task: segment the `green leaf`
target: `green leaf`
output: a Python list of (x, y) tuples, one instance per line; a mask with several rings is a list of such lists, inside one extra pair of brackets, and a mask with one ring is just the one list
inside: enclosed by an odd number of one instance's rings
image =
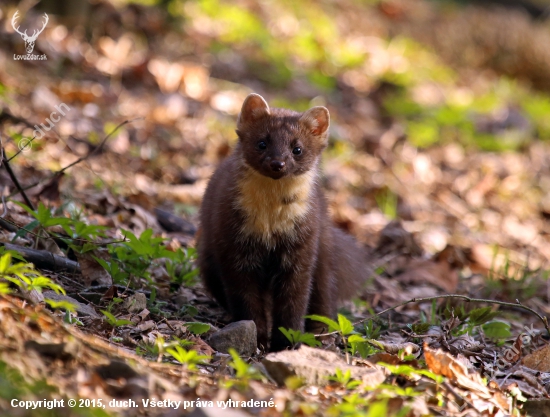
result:
[(41, 224), (38, 220), (33, 220), (25, 226), (17, 231), (14, 236), (11, 242), (14, 242), (17, 238), (25, 236), (28, 232), (30, 232)]
[(422, 335), (427, 333), (431, 326), (431, 324), (429, 323), (414, 323), (416, 324), (412, 324), (410, 327), (413, 332), (418, 335)]
[(36, 213), (36, 212), (23, 203), (17, 201), (13, 201), (13, 203), (19, 206), (25, 210), (28, 214), (34, 217), (35, 217)]
[(510, 324), (506, 322), (500, 321), (492, 321), (481, 326), (486, 336), (491, 339), (501, 339), (510, 337), (512, 334), (510, 330)]
[(256, 368), (250, 365), (243, 360), (233, 348), (229, 348), (228, 352), (229, 352), (233, 359), (229, 364), (236, 372), (236, 379), (245, 379), (249, 378), (256, 379), (262, 379), (263, 377)]
[(196, 335), (198, 335), (202, 334), (206, 332), (211, 328), (210, 324), (203, 323), (197, 322), (189, 322), (185, 323), (185, 325), (190, 332)]
[(5, 274), (8, 269), (9, 265), (10, 267), (12, 257), (10, 253), (5, 253), (0, 259), (0, 275), (1, 275)]
[(7, 294), (11, 293), (11, 289), (10, 289), (8, 284), (4, 282), (0, 282), (0, 294)]
[(432, 379), (438, 383), (443, 383), (444, 377), (436, 374), (430, 371), (423, 369), (416, 369), (411, 366), (407, 365), (392, 365), (381, 362), (377, 364), (387, 368), (392, 374), (408, 376), (423, 375)]
[(348, 335), (354, 331), (353, 325), (350, 320), (341, 314), (338, 314), (338, 320), (339, 328), (340, 332), (344, 335)]
[(101, 310), (101, 311), (105, 316), (106, 317), (109, 324), (114, 327), (117, 327), (118, 320), (116, 318), (113, 314), (106, 310)]
[(182, 282), (188, 283), (189, 282), (198, 275), (200, 271), (198, 270), (200, 269), (196, 268), (191, 271), (185, 274), (182, 278)]
[(492, 307), (484, 307), (482, 308), (478, 308), (470, 311), (469, 316), (469, 320), (470, 324), (474, 326), (483, 324), (493, 319), (499, 313), (492, 311)]
[(329, 331), (340, 331), (340, 327), (338, 323), (333, 320), (321, 315), (308, 315), (304, 318), (321, 322), (325, 324), (329, 327)]
[(45, 301), (51, 308), (56, 309), (63, 309), (67, 311), (72, 312), (76, 311), (76, 305), (68, 301), (58, 301), (46, 298)]
[(293, 344), (296, 343), (295, 338), (294, 340), (293, 334), (291, 334), (289, 330), (288, 330), (283, 327), (279, 327), (279, 329), (289, 341), (290, 342)]
[(361, 336), (356, 334), (352, 334), (348, 339), (348, 342), (351, 343), (363, 343), (368, 341)]
[(310, 333), (302, 333), (300, 336), (299, 341), (311, 347), (317, 347), (323, 345), (320, 341), (316, 339), (314, 334)]
[(292, 329), (286, 329), (280, 326), (279, 329), (292, 344), (295, 345), (298, 343), (304, 343), (312, 347), (321, 346), (321, 342), (315, 339), (315, 335), (311, 333), (302, 333), (301, 331)]
[(40, 202), (38, 206), (37, 210), (34, 214), (30, 213), (40, 222), (40, 224), (44, 226), (47, 221), (51, 218), (51, 214), (50, 212), (42, 202)]
[(55, 283), (49, 278), (41, 276), (34, 278), (31, 282), (31, 286), (37, 289), (48, 288), (52, 289), (54, 291), (59, 294), (66, 294), (64, 288), (59, 285)]

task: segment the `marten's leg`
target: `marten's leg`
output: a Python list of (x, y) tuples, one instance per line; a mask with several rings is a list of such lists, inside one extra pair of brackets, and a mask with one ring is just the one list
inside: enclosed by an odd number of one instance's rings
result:
[(235, 321), (244, 320), (252, 320), (256, 323), (258, 347), (267, 351), (269, 335), (268, 320), (266, 306), (272, 304), (264, 298), (271, 295), (265, 293), (262, 289), (258, 277), (258, 271), (231, 270), (231, 271), (226, 270), (223, 279), (223, 285), (225, 289), (228, 305), (228, 309)]
[(228, 310), (228, 306), (222, 281), (222, 273), (213, 255), (205, 252), (204, 252), (199, 256), (200, 266), (199, 264), (202, 281), (208, 291), (218, 302), (221, 306)]

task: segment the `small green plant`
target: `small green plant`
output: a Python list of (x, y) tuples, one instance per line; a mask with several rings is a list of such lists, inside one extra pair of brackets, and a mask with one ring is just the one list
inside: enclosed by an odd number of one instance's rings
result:
[(286, 329), (280, 326), (279, 329), (292, 344), (293, 347), (297, 346), (299, 343), (303, 343), (309, 346), (314, 347), (321, 346), (321, 342), (315, 339), (315, 335), (311, 333), (304, 333), (298, 330), (290, 329)]
[(72, 303), (68, 301), (58, 301), (45, 298), (45, 302), (53, 309), (60, 309), (65, 310), (65, 314), (63, 320), (66, 324), (71, 324), (84, 325), (77, 317), (72, 314), (76, 311), (76, 306)]
[[(59, 285), (53, 282), (50, 278), (43, 276), (37, 271), (35, 270), (33, 265), (20, 262), (16, 263), (12, 263), (12, 258), (11, 253), (6, 253), (0, 257), (0, 280), (6, 280), (16, 285), (26, 291), (30, 291), (35, 290), (41, 292), (43, 288), (48, 288), (56, 292), (65, 294), (65, 290)], [(5, 285), (3, 285), (4, 290), (7, 290)]]
[(446, 317), (457, 319), (457, 324), (455, 328), (451, 329), (455, 336), (466, 334), (471, 335), (476, 333), (480, 327), (485, 335), (490, 338), (496, 340), (511, 337), (510, 324), (506, 322), (494, 319), (497, 315), (499, 311), (494, 311), (492, 307), (484, 307), (473, 309), (467, 313), (461, 305), (456, 311), (447, 309), (445, 312)]
[(211, 327), (211, 325), (206, 323), (196, 322), (186, 322), (185, 325), (188, 331), (196, 335), (200, 335), (205, 333), (209, 331)]
[(114, 283), (117, 284), (126, 285), (130, 274), (123, 269), (121, 269), (119, 262), (113, 261), (106, 261), (100, 258), (94, 256), (94, 258), (109, 274), (112, 278)]
[(336, 367), (335, 375), (328, 377), (329, 380), (336, 382), (340, 384), (345, 388), (350, 390), (355, 388), (361, 384), (361, 381), (351, 379), (351, 372), (348, 368), (345, 373), (340, 369)]
[(408, 327), (417, 335), (423, 335), (427, 333), (431, 326), (429, 323), (414, 323), (416, 324), (408, 325)]
[(8, 284), (4, 282), (0, 282), (0, 295), (3, 295), (11, 293), (11, 289), (9, 288), (9, 284)]
[(164, 307), (169, 303), (165, 301), (155, 300), (153, 298), (154, 291), (151, 291), (151, 300), (148, 301), (147, 306), (151, 313), (157, 315), (165, 317), (169, 317), (171, 313), (166, 311)]
[(163, 355), (167, 348), (174, 348), (175, 346), (179, 346), (185, 348), (193, 345), (193, 342), (186, 340), (179, 339), (175, 336), (172, 341), (166, 342), (164, 338), (159, 335), (153, 342), (145, 340), (139, 343), (136, 349), (136, 354), (143, 356), (147, 355), (157, 357), (157, 360), (160, 362)]
[(416, 369), (409, 365), (392, 365), (381, 362), (378, 364), (388, 369), (392, 374), (405, 376), (411, 378), (417, 378), (421, 376), (427, 377), (433, 380), (439, 384), (444, 381), (444, 377), (436, 374), (428, 370), (422, 369)]
[(45, 302), (53, 309), (62, 309), (66, 311), (73, 312), (77, 311), (76, 310), (76, 305), (68, 301), (64, 301), (64, 300), (59, 301), (48, 299), (46, 297)]
[(12, 259), (20, 261), (26, 263), (26, 261), (23, 256), (19, 253), (13, 250), (9, 250), (4, 246), (0, 246), (0, 256), (2, 256), (6, 254), (10, 254)]
[(154, 284), (150, 274), (151, 267), (164, 265), (173, 281), (179, 283), (192, 283), (199, 271), (193, 267), (192, 259), (195, 254), (194, 249), (171, 251), (164, 246), (165, 239), (160, 237), (153, 237), (153, 229), (146, 229), (138, 238), (131, 231), (122, 231), (127, 240), (120, 244), (110, 246), (111, 261), (106, 261), (99, 258), (95, 258), (100, 265), (111, 275), (116, 284), (128, 285), (131, 280), (144, 279), (153, 290)]
[[(346, 357), (349, 364), (349, 360), (348, 351), (354, 353), (357, 348), (359, 343), (363, 343), (367, 341), (357, 334), (350, 320), (348, 319), (342, 314), (338, 314), (338, 322), (326, 317), (318, 315), (311, 315), (305, 316), (306, 318), (324, 323), (328, 326), (330, 332), (335, 331), (339, 333), (344, 343), (348, 349), (346, 349)], [(348, 346), (348, 338), (350, 335), (354, 335), (353, 339), (354, 346)]]
[(193, 317), (197, 315), (198, 313), (198, 309), (194, 306), (190, 304), (185, 304), (180, 307), (180, 309), (178, 313), (180, 316), (186, 316)]
[(17, 204), (33, 217), (35, 218), (35, 222), (31, 223), (25, 227), (31, 230), (39, 225), (45, 228), (53, 226), (67, 226), (71, 223), (71, 219), (63, 217), (54, 217), (49, 209), (41, 202), (39, 204), (36, 210), (31, 209), (23, 203), (15, 202)]
[(260, 372), (253, 366), (244, 361), (233, 348), (229, 348), (229, 352), (233, 360), (228, 363), (229, 366), (235, 370), (235, 377), (236, 379), (228, 381), (227, 387), (236, 386), (241, 389), (245, 389), (248, 385), (251, 379), (256, 380), (263, 380), (264, 378)]
[[(40, 202), (36, 210), (31, 209), (23, 203), (15, 202), (35, 219), (17, 232), (15, 237), (23, 236), (37, 227), (47, 228), (54, 226), (59, 226), (65, 231), (66, 235), (49, 232), (63, 241), (74, 251), (78, 253), (83, 253), (97, 249), (97, 245), (92, 241), (100, 237), (105, 237), (106, 226), (90, 225), (76, 218), (71, 218), (55, 216), (44, 204)], [(78, 218), (81, 213), (77, 213)]]
[(124, 300), (118, 297), (113, 297), (108, 303), (106, 307), (108, 312), (111, 313), (112, 313), (115, 306), (123, 302)]
[(388, 219), (393, 220), (397, 218), (397, 211), (398, 199), (397, 195), (393, 193), (390, 189), (387, 188), (377, 193), (375, 198), (379, 209)]
[(188, 369), (192, 370), (196, 369), (197, 365), (206, 361), (210, 359), (210, 356), (204, 355), (200, 355), (197, 351), (193, 350), (187, 350), (178, 345), (173, 348), (169, 348), (165, 351)]
[(361, 336), (357, 334), (353, 334), (348, 337), (349, 349), (348, 347), (349, 352), (353, 355), (357, 353), (364, 359), (380, 350), (375, 343), (374, 339), (366, 339)]
[(378, 326), (376, 326), (373, 320), (369, 320), (364, 323), (364, 327), (365, 335), (368, 339), (377, 339), (380, 335), (380, 331), (382, 329)]
[(59, 237), (74, 251), (81, 254), (92, 251), (98, 248), (97, 244), (93, 243), (94, 240), (105, 236), (106, 227), (97, 225), (91, 225), (79, 220), (70, 219), (70, 224), (62, 226), (69, 238), (68, 239), (62, 236)]
[(506, 322), (497, 320), (494, 320), (483, 324), (481, 327), (485, 335), (489, 338), (495, 340), (500, 340), (508, 338), (512, 335), (510, 328), (510, 324)]
[(117, 319), (113, 314), (108, 311), (104, 310), (100, 310), (106, 318), (107, 322), (114, 328), (132, 324), (134, 324), (132, 321), (124, 319)]
[(170, 276), (173, 283), (182, 285), (193, 286), (198, 280), (199, 269), (192, 267), (192, 262), (196, 257), (196, 250), (193, 248), (185, 248), (187, 249), (178, 248), (173, 254), (172, 258), (167, 259), (165, 266), (169, 276)]

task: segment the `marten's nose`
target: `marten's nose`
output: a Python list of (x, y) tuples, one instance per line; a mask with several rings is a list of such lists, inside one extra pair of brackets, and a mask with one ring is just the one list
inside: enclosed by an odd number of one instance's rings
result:
[(272, 162), (271, 160), (270, 166), (273, 171), (280, 171), (285, 167), (285, 163), (284, 161), (274, 160)]

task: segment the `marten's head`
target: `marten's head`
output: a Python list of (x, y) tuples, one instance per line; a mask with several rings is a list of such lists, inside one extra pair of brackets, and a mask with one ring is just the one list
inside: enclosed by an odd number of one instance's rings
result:
[(282, 109), (270, 108), (264, 99), (259, 94), (250, 94), (244, 101), (237, 123), (237, 133), (246, 164), (263, 175), (275, 179), (304, 174), (315, 167), (321, 153), (328, 143), (329, 113), (325, 107), (314, 107), (303, 113)]

